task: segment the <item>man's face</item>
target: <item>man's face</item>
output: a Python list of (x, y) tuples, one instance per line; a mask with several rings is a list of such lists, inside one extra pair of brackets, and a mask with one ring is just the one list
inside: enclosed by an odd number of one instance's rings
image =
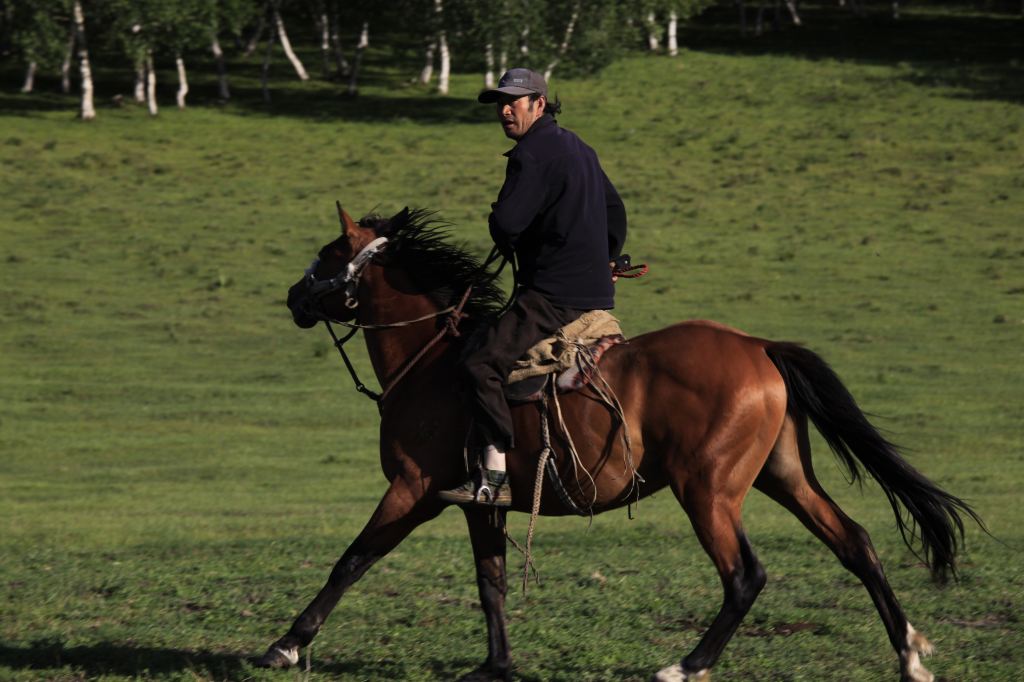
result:
[(526, 133), (537, 119), (543, 114), (546, 103), (546, 99), (542, 96), (531, 102), (529, 95), (516, 96), (501, 94), (496, 103), (498, 118), (507, 137), (511, 139), (518, 140)]

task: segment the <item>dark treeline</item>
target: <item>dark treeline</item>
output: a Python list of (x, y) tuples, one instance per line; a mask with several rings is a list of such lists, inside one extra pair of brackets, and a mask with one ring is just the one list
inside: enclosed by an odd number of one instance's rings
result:
[[(216, 68), (219, 99), (231, 99), (228, 57), (246, 57), (259, 62), (263, 99), (270, 101), (270, 62), (275, 55), (286, 55), (291, 78), (338, 80), (348, 93), (357, 93), (364, 52), (372, 42), (417, 59), (409, 79), (434, 86), (441, 95), (448, 94), (451, 71), (480, 72), (482, 86), (489, 86), (510, 65), (524, 65), (546, 74), (570, 75), (598, 71), (624, 50), (641, 48), (677, 54), (679, 25), (706, 10), (715, 0), (395, 0), (383, 3), (336, 0), (0, 0), (0, 56), (24, 69), (21, 92), (33, 92), (37, 74), (58, 75), (62, 92), (81, 92), (81, 118), (93, 118), (93, 63), (134, 72), (134, 99), (157, 115), (155, 62), (175, 64), (177, 106), (184, 108), (189, 90), (187, 63), (199, 60)], [(768, 21), (777, 29), (781, 23), (802, 24), (797, 0), (728, 0), (737, 10), (737, 27), (742, 34), (760, 35)], [(983, 10), (1024, 11), (1024, 0), (994, 0), (978, 0)], [(835, 0), (853, 16), (865, 14), (864, 0)], [(886, 0), (895, 18), (899, 17), (900, 0)], [(303, 46), (301, 58), (292, 45), (296, 38)]]

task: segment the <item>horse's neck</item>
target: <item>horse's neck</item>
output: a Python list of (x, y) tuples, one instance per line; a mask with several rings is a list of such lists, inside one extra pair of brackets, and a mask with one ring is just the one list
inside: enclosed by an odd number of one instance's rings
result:
[[(412, 288), (400, 272), (391, 271), (386, 273), (381, 266), (366, 269), (363, 281), (365, 286), (361, 288), (359, 323), (368, 325), (395, 324), (428, 317), (424, 320), (406, 325), (366, 331), (365, 336), (370, 360), (379, 383), (384, 387), (404, 368), (411, 358), (421, 351), (438, 334), (438, 318), (433, 315), (439, 311), (440, 307), (425, 294), (411, 293)], [(424, 365), (431, 360), (431, 353), (417, 362), (418, 366)]]

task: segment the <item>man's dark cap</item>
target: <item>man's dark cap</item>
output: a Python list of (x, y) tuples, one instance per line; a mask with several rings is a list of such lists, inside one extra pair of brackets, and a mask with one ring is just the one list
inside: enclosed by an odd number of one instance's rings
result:
[(502, 94), (517, 96), (536, 94), (547, 97), (547, 84), (542, 75), (525, 68), (515, 68), (506, 72), (501, 78), (496, 89), (484, 90), (478, 97), (479, 103), (495, 103)]

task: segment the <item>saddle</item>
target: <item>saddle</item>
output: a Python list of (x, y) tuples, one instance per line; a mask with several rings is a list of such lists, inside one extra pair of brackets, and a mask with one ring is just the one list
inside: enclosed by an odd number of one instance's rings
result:
[(554, 389), (561, 393), (576, 391), (591, 383), (603, 355), (610, 347), (626, 342), (617, 319), (605, 310), (587, 311), (573, 322), (559, 329), (554, 335), (539, 342), (529, 349), (515, 364), (510, 372), (505, 388), (505, 397), (510, 403), (517, 404), (539, 401), (549, 392), (549, 384), (554, 382)]

